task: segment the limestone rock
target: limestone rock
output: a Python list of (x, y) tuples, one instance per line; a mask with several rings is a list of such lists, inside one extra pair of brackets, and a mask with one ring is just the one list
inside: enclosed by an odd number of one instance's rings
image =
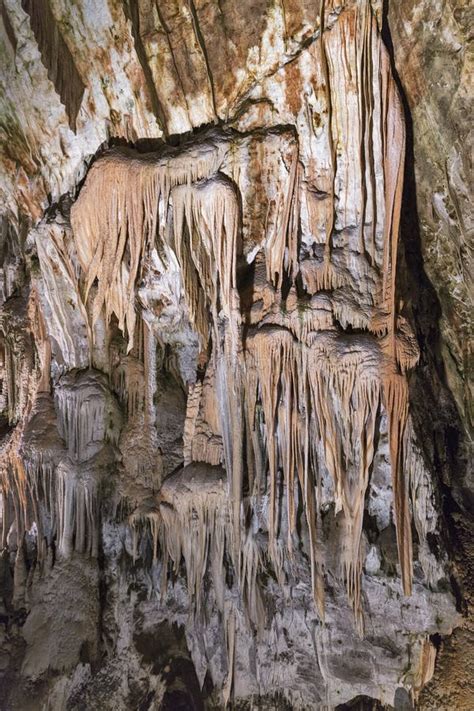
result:
[[(434, 708), (448, 698), (445, 664), (452, 658), (462, 680), (455, 644), (470, 629), (460, 613), (470, 605), (467, 506), (473, 493), (464, 470), (469, 401), (469, 235), (466, 122), (468, 53), (462, 22), (468, 9), (432, 0), (390, 2), (388, 16), (379, 0), (251, 0), (127, 1), (2, 0), (0, 24), (0, 58), (5, 81), (0, 97), (0, 522), (2, 531), (0, 701), (10, 711), (42, 710), (311, 708)], [(458, 709), (468, 709), (468, 694), (457, 693)]]

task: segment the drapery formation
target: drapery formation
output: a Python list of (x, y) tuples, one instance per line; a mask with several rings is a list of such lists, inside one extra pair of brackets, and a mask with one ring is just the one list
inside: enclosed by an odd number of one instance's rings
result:
[[(369, 3), (362, 3), (362, 10), (346, 9), (329, 31), (325, 31), (324, 4), (315, 73), (326, 123), (321, 131), (309, 111), (300, 110), (294, 126), (280, 125), (264, 131), (232, 127), (210, 129), (179, 148), (164, 147), (154, 154), (115, 148), (94, 162), (70, 212), (75, 256), (54, 243), (62, 265), (62, 278), (73, 284), (88, 336), (90, 369), (56, 374), (56, 414), (50, 408), (50, 458), (30, 447), (26, 466), (27, 430), (19, 426), (3, 454), (2, 489), (16, 511), (18, 534), (40, 518), (34, 508), (41, 497), (48, 516), (49, 540), (56, 535), (59, 554), (67, 556), (75, 551), (97, 555), (101, 481), (112, 451), (120, 449), (123, 468), (132, 467), (139, 483), (124, 495), (136, 541), (146, 526), (152, 534), (154, 557), (172, 561), (176, 570), (184, 559), (191, 600), (199, 607), (202, 578), (210, 565), (220, 606), (224, 611), (223, 565), (231, 566), (252, 623), (257, 627), (261, 610), (257, 580), (268, 561), (281, 584), (299, 534), (298, 509), (302, 505), (308, 537), (313, 593), (321, 618), (324, 614), (325, 564), (320, 550), (322, 533), (321, 486), (328, 477), (332, 482), (334, 514), (341, 516), (340, 569), (360, 631), (363, 627), (361, 590), (363, 514), (377, 439), (385, 426), (389, 440), (397, 543), (404, 593), (411, 593), (411, 541), (407, 371), (417, 363), (417, 346), (398, 308), (396, 289), (397, 246), (403, 172), (404, 122), (399, 97)], [(166, 338), (159, 329), (160, 308), (150, 316), (137, 296), (153, 260), (171, 268), (171, 252), (179, 268), (174, 289), (200, 345), (194, 382), (184, 382), (188, 394), (184, 444), (185, 467), (162, 482), (155, 423), (156, 343)], [(25, 370), (38, 382), (29, 406), (32, 416), (41, 398), (48, 398), (50, 352), (46, 321), (39, 316), (33, 336), (36, 367)], [(11, 374), (24, 368), (4, 332), (4, 365), (10, 421), (15, 424), (22, 379)], [(260, 499), (267, 499), (265, 561), (252, 536)], [(54, 302), (53, 255), (43, 247), (38, 252), (48, 283), (49, 309)], [(204, 475), (200, 463), (219, 468), (219, 484)], [(119, 402), (129, 418), (128, 430), (121, 431)], [(198, 471), (201, 488), (185, 484)], [(309, 148), (300, 140), (299, 129), (309, 132)], [(227, 615), (228, 638), (232, 640), (232, 616)], [(138, 458), (130, 450), (136, 436)], [(54, 438), (56, 423), (62, 442)]]

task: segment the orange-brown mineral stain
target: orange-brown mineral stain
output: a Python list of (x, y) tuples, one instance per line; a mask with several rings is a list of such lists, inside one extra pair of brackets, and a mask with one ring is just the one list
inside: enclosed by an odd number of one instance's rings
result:
[(285, 95), (288, 106), (294, 116), (297, 116), (301, 109), (302, 103), (302, 79), (298, 61), (296, 60), (286, 65), (285, 80)]

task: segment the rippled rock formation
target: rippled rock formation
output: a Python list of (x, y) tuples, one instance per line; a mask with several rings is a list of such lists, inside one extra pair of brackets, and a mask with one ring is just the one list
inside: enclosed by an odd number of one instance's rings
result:
[[(249, 2), (87, 2), (2, 0), (1, 49), (6, 84), (0, 96), (2, 139), (0, 278), (0, 511), (2, 528), (1, 703), (12, 710), (285, 708), (441, 708), (452, 696), (459, 709), (469, 708), (469, 691), (452, 692), (443, 669), (452, 654), (461, 689), (467, 688), (452, 640), (468, 653), (469, 551), (467, 513), (472, 492), (465, 470), (468, 426), (468, 309), (452, 315), (453, 303), (469, 290), (463, 259), (440, 279), (435, 243), (448, 253), (447, 234), (463, 255), (469, 232), (463, 146), (448, 137), (462, 135), (463, 72), (448, 117), (435, 125), (443, 145), (429, 147), (422, 126), (435, 131), (431, 113), (445, 95), (424, 96), (423, 82), (434, 81), (421, 19), (436, 3), (391, 5), (388, 17), (377, 0)], [(459, 13), (446, 10), (448, 30), (436, 40), (453, 48), (458, 71), (465, 48)], [(446, 188), (429, 183), (444, 159)]]

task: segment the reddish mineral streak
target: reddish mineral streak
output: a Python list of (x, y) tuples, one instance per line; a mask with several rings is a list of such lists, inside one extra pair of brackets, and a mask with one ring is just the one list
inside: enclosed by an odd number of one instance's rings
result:
[[(347, 9), (328, 30), (328, 7), (321, 3), (320, 59), (328, 114), (331, 189), (326, 198), (325, 238), (322, 262), (300, 264), (299, 233), (303, 171), (297, 141), (284, 136), (291, 148), (270, 153), (263, 233), (251, 234), (256, 248), (246, 261), (264, 265), (264, 276), (255, 286), (251, 309), (244, 311), (239, 267), (244, 260), (241, 237), (246, 219), (240, 153), (262, 137), (215, 130), (181, 149), (144, 154), (127, 149), (113, 149), (94, 163), (70, 212), (79, 272), (59, 243), (60, 261), (77, 289), (77, 301), (88, 328), (91, 361), (100, 324), (105, 324), (106, 339), (114, 321), (127, 340), (127, 356), (115, 367), (110, 349), (108, 372), (116, 393), (146, 434), (144, 461), (153, 463), (156, 377), (156, 337), (137, 313), (136, 291), (151, 251), (175, 251), (191, 326), (199, 336), (206, 374), (189, 386), (184, 441), (185, 467), (205, 462), (219, 469), (219, 479), (193, 488), (192, 499), (163, 486), (154, 503), (130, 515), (135, 552), (141, 530), (148, 526), (153, 542), (153, 556), (172, 561), (176, 571), (184, 558), (190, 599), (199, 610), (205, 569), (211, 566), (229, 651), (229, 676), (224, 696), (231, 697), (236, 619), (223, 598), (223, 560), (228, 550), (251, 621), (257, 626), (262, 617), (257, 575), (263, 561), (245, 523), (244, 489), (250, 489), (245, 506), (268, 495), (268, 555), (280, 584), (285, 582), (285, 557), (291, 558), (296, 534), (296, 503), (301, 498), (309, 534), (312, 590), (320, 617), (324, 618), (324, 562), (319, 550), (321, 488), (318, 447), (335, 487), (335, 514), (342, 510), (344, 531), (340, 548), (340, 566), (359, 631), (363, 632), (361, 589), (363, 511), (373, 459), (378, 416), (383, 409), (387, 412), (397, 543), (404, 593), (411, 594), (412, 552), (407, 443), (408, 389), (405, 370), (416, 362), (416, 349), (400, 336), (395, 286), (405, 143), (404, 116), (386, 53), (367, 2), (359, 13)], [(4, 501), (12, 501), (19, 536), (35, 521), (36, 479), (42, 479), (56, 523), (58, 554), (68, 556), (74, 550), (95, 556), (98, 549), (98, 487), (81, 458), (100, 427), (108, 437), (106, 399), (92, 387), (85, 400), (72, 386), (57, 395), (61, 435), (75, 464), (74, 478), (59, 468), (53, 480), (50, 463), (38, 460), (34, 473), (24, 466), (21, 450), (22, 424), (18, 424), (2, 456), (1, 483)], [(373, 315), (365, 320), (342, 302), (331, 302), (333, 291), (344, 292), (348, 272), (335, 257), (341, 173), (340, 143), (355, 131), (362, 187), (358, 229), (359, 255), (369, 255), (378, 279), (372, 295)], [(33, 290), (29, 317), (33, 342), (27, 364), (5, 334), (5, 364), (10, 420), (16, 424), (19, 398), (29, 411), (37, 393), (49, 393), (51, 356), (47, 319)], [(357, 83), (359, 127), (349, 127), (340, 96), (340, 81)], [(376, 224), (383, 214), (383, 259), (377, 270)], [(378, 168), (383, 176), (383, 204), (377, 204), (375, 175)], [(65, 97), (74, 118), (78, 97)], [(294, 284), (301, 275), (308, 293), (302, 295)], [(365, 332), (352, 335), (339, 325), (346, 323)], [(4, 512), (4, 540), (8, 518)], [(265, 138), (257, 150), (265, 151)], [(425, 667), (433, 663), (427, 653)]]

